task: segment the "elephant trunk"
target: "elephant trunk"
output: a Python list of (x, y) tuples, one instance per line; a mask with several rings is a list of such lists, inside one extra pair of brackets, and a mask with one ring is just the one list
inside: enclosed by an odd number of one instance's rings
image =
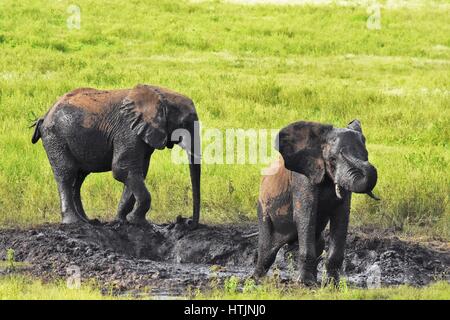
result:
[(348, 155), (341, 151), (342, 156), (347, 163), (348, 167), (348, 173), (350, 181), (348, 185), (348, 190), (352, 192), (359, 193), (366, 193), (370, 195), (373, 195), (371, 191), (375, 187), (377, 180), (377, 172), (376, 168), (367, 161), (364, 161), (355, 157), (351, 155)]
[(200, 190), (201, 170), (201, 155), (200, 138), (198, 132), (194, 132), (193, 136), (194, 138), (192, 142), (190, 147), (190, 151), (186, 150), (189, 158), (190, 174), (192, 189), (193, 209), (192, 228), (196, 228), (198, 226), (200, 213), (200, 206), (201, 194)]
[[(193, 206), (193, 227), (197, 227), (198, 223), (199, 223), (200, 207), (200, 186), (201, 168), (201, 164), (197, 164), (192, 162), (188, 165), (190, 165), (190, 172), (192, 188)], [(191, 161), (194, 161), (193, 157), (191, 155)]]
[(193, 230), (198, 226), (200, 213), (200, 202), (201, 194), (200, 190), (201, 170), (201, 150), (200, 135), (197, 128), (194, 126), (188, 129), (183, 129), (173, 134), (172, 139), (174, 139), (178, 145), (186, 151), (189, 163), (192, 190), (193, 208), (193, 213), (192, 222), (190, 226)]

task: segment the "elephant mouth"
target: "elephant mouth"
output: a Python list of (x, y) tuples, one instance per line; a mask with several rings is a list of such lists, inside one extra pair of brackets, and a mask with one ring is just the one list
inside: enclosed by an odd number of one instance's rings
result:
[[(335, 184), (335, 191), (336, 197), (340, 200), (342, 200), (343, 196), (342, 195), (343, 190), (345, 190), (345, 189), (337, 184)], [(381, 200), (380, 198), (375, 195), (372, 191), (370, 191), (366, 193), (369, 197), (373, 199), (378, 201)]]
[[(341, 149), (340, 154), (344, 161), (341, 167), (339, 178), (335, 179), (335, 191), (338, 199), (342, 199), (342, 191), (344, 190), (357, 193), (363, 193), (375, 200), (381, 200), (372, 192), (377, 180), (377, 171), (374, 166), (369, 163), (368, 160), (361, 160), (361, 159), (345, 153)], [(340, 185), (336, 184), (340, 181)]]

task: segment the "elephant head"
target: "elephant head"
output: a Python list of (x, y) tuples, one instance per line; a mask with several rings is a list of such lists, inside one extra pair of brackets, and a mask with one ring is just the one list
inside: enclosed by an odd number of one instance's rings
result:
[(157, 149), (173, 148), (174, 144), (180, 145), (187, 153), (189, 160), (193, 199), (193, 216), (192, 227), (198, 226), (200, 207), (200, 188), (201, 166), (201, 151), (198, 118), (194, 104), (191, 99), (165, 88), (147, 85), (138, 85), (129, 93), (121, 109), (123, 114), (127, 115), (132, 129), (140, 137), (150, 146)]
[(281, 153), (287, 169), (300, 173), (308, 177), (312, 184), (320, 184), (326, 175), (332, 180), (335, 185), (336, 197), (341, 198), (342, 189), (357, 193), (365, 193), (374, 199), (379, 200), (372, 192), (377, 182), (377, 170), (368, 160), (368, 154), (365, 144), (365, 138), (362, 132), (361, 125), (358, 120), (354, 120), (345, 128), (334, 128), (333, 126), (310, 122), (296, 122), (282, 129), (277, 136), (276, 149)]

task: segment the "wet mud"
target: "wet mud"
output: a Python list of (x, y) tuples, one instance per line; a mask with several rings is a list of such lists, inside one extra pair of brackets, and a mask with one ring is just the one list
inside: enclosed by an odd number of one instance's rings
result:
[[(230, 225), (210, 226), (202, 225), (196, 230), (190, 231), (184, 223), (178, 223), (140, 227), (122, 223), (113, 222), (99, 225), (78, 225), (70, 226), (55, 224), (44, 225), (28, 229), (10, 229), (0, 230), (0, 260), (5, 259), (7, 250), (13, 248), (16, 261), (25, 262), (27, 267), (20, 271), (48, 281), (69, 278), (78, 270), (82, 282), (93, 282), (101, 287), (105, 292), (147, 294), (154, 296), (177, 296), (189, 294), (189, 290), (206, 289), (219, 284), (232, 275), (243, 279), (251, 276), (256, 258), (257, 237), (245, 237), (258, 230), (256, 225)], [(422, 286), (437, 280), (450, 281), (450, 243), (441, 241), (423, 243), (401, 240), (391, 232), (380, 232), (376, 230), (353, 229), (349, 232), (343, 274), (349, 284), (358, 287), (367, 287), (406, 284)], [(296, 277), (296, 245), (291, 245), (281, 249), (273, 268), (283, 282), (294, 282)], [(0, 275), (11, 271), (0, 269)]]

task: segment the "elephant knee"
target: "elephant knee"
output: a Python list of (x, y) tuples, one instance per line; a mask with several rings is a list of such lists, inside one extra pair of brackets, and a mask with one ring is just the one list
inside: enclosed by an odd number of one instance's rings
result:
[(129, 173), (125, 170), (118, 167), (114, 167), (113, 165), (112, 171), (114, 179), (123, 183), (127, 180), (128, 174)]

